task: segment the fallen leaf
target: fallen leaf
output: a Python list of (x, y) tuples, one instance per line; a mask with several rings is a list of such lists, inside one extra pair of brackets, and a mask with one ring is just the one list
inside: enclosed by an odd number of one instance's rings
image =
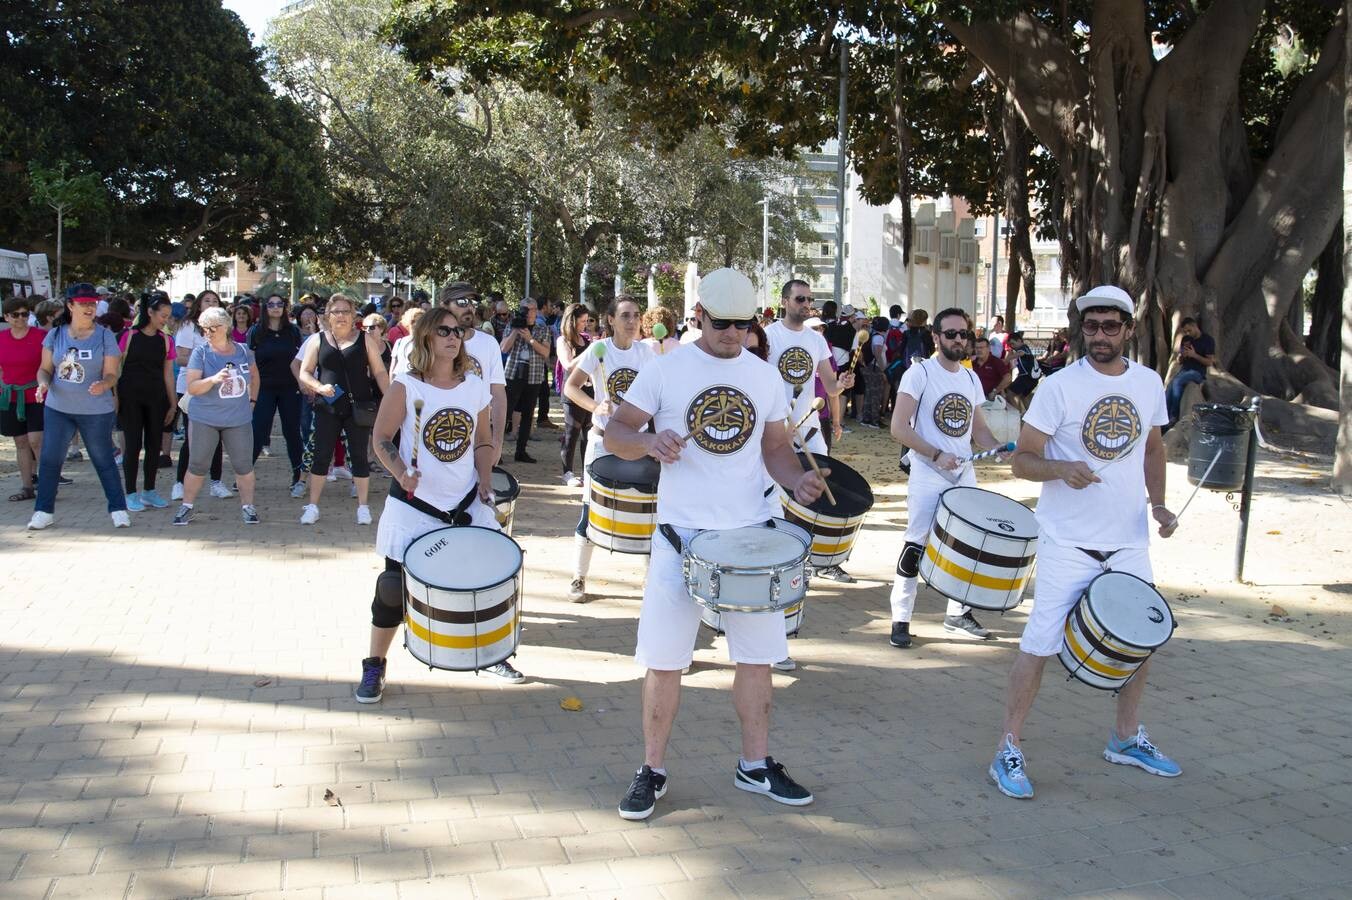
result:
[(1271, 616), (1279, 618), (1288, 616), (1289, 614), (1285, 609), (1285, 608), (1277, 604), (1273, 604), (1270, 614)]
[(570, 696), (565, 698), (560, 701), (560, 707), (567, 711), (581, 711), (583, 708), (583, 703), (579, 698)]
[(1279, 530), (1271, 530), (1266, 532), (1266, 534), (1271, 535), (1280, 535), (1283, 533)]
[(269, 678), (263, 678), (253, 681), (254, 686), (259, 688), (267, 686), (271, 684), (272, 680)]
[(324, 801), (330, 806), (342, 807), (343, 805), (339, 796), (334, 793), (331, 789), (326, 789), (324, 796)]

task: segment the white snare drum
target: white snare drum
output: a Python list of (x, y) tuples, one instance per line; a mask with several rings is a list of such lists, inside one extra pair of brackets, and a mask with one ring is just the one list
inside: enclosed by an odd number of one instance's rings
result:
[(501, 529), (507, 535), (511, 536), (515, 505), (520, 493), (519, 484), (513, 475), (499, 467), (493, 467), (491, 474), (491, 483), (495, 515)]
[(1063, 644), (1058, 657), (1071, 675), (1088, 685), (1105, 690), (1117, 690), (1124, 686), (1152, 653), (1169, 640), (1176, 625), (1168, 603), (1150, 584), (1129, 573), (1105, 571), (1093, 579), (1069, 614), (1063, 630)]
[[(784, 609), (784, 614), (786, 637), (796, 637), (803, 624), (805, 600), (796, 603)], [(706, 606), (701, 606), (701, 622), (718, 634), (725, 634), (722, 625), (722, 614)]]
[(941, 495), (926, 547), (919, 565), (919, 573), (932, 588), (945, 597), (976, 608), (1003, 612), (1019, 605), (1033, 568), (1037, 539), (1037, 525), (1033, 512), (1022, 504), (1001, 494), (973, 487), (960, 486), (947, 489)]
[(404, 553), (405, 604), (405, 646), (413, 656), (430, 667), (455, 671), (475, 671), (506, 660), (515, 653), (519, 642), (523, 552), (513, 538), (491, 528), (468, 526), (439, 528), (414, 540)]
[(693, 599), (711, 610), (722, 612), (762, 612), (781, 611), (805, 599), (812, 570), (807, 560), (811, 541), (806, 531), (780, 519), (773, 519), (774, 527), (759, 525), (701, 532), (690, 539), (683, 555), (683, 571), (687, 587)]

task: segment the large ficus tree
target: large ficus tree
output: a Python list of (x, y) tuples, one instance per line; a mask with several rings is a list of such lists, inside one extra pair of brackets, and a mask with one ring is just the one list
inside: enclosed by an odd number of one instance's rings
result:
[[(1332, 238), (1341, 213), (1338, 201), (1344, 24), (1332, 0), (936, 0), (891, 4), (767, 0), (399, 0), (390, 33), (426, 74), (452, 67), (480, 79), (507, 78), (565, 99), (585, 122), (592, 82), (621, 83), (630, 120), (671, 140), (704, 125), (724, 126), (748, 154), (787, 154), (833, 137), (840, 56), (849, 52), (851, 160), (872, 200), (948, 192), (1009, 213), (1023, 242), (1033, 226), (1060, 240), (1064, 275), (1075, 292), (1101, 282), (1119, 283), (1141, 299), (1138, 353), (1163, 370), (1178, 317), (1196, 314), (1218, 338), (1221, 364), (1260, 390), (1330, 404), (1329, 373), (1281, 326), (1306, 274)], [(1305, 50), (1293, 64), (1272, 51), (1280, 43)], [(1037, 199), (1037, 222), (1026, 204)]]

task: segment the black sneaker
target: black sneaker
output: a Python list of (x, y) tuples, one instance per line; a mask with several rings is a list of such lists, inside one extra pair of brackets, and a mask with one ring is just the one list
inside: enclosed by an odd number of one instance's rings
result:
[(790, 777), (782, 764), (775, 762), (772, 757), (766, 756), (766, 767), (749, 771), (743, 770), (739, 761), (736, 770), (734, 784), (738, 789), (765, 795), (780, 803), (793, 806), (804, 806), (813, 802), (813, 795)]
[(160, 454), (158, 461), (158, 468), (164, 468), (171, 467), (175, 464), (172, 458), (169, 454)]
[(58, 484), (61, 486), (68, 486), (74, 484), (74, 480), (64, 475), (58, 475)]
[(892, 622), (890, 642), (892, 646), (903, 649), (911, 647), (912, 643), (912, 638), (909, 629), (909, 622)]
[(524, 452), (517, 452), (514, 456), (514, 461), (523, 463), (534, 464), (536, 460)]
[(488, 674), (494, 676), (511, 683), (518, 683), (524, 680), (524, 675), (517, 670), (508, 661), (504, 661), (492, 666), (486, 667), (483, 671)]
[(986, 640), (990, 638), (990, 632), (980, 625), (969, 610), (960, 617), (945, 616), (943, 626), (946, 632), (957, 634), (966, 638), (977, 640)]
[(172, 525), (177, 526), (186, 526), (193, 520), (195, 512), (192, 506), (182, 505), (172, 521)]
[(375, 657), (363, 659), (362, 664), (363, 669), (361, 682), (354, 692), (354, 697), (357, 702), (366, 704), (375, 703), (381, 700), (385, 683), (386, 661)]
[(667, 790), (667, 776), (653, 772), (650, 766), (645, 764), (637, 772), (628, 791), (617, 808), (621, 818), (632, 821), (644, 820), (652, 814), (656, 800), (664, 796)]

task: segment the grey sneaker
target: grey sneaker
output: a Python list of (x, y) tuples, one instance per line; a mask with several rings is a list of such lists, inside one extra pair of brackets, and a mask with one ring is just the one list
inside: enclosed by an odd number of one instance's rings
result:
[(243, 505), (241, 515), (243, 523), (247, 525), (255, 525), (260, 523), (260, 518), (254, 505)]
[(772, 669), (782, 672), (791, 672), (796, 670), (797, 666), (796, 662), (791, 656), (771, 664)]
[(185, 504), (180, 507), (172, 522), (173, 526), (185, 526), (189, 524), (194, 517), (194, 507)]
[(990, 638), (990, 632), (978, 624), (970, 610), (959, 617), (945, 616), (943, 626), (946, 632), (956, 634), (966, 638), (978, 640), (986, 640)]
[(494, 676), (510, 683), (521, 683), (524, 679), (524, 675), (517, 670), (508, 661), (504, 661), (484, 669), (484, 673)]
[(576, 578), (571, 581), (567, 598), (570, 602), (577, 603), (582, 603), (586, 601), (585, 582), (583, 578)]
[(838, 565), (834, 565), (821, 569), (817, 570), (815, 574), (819, 577), (847, 584), (854, 583), (855, 579), (847, 573)]

